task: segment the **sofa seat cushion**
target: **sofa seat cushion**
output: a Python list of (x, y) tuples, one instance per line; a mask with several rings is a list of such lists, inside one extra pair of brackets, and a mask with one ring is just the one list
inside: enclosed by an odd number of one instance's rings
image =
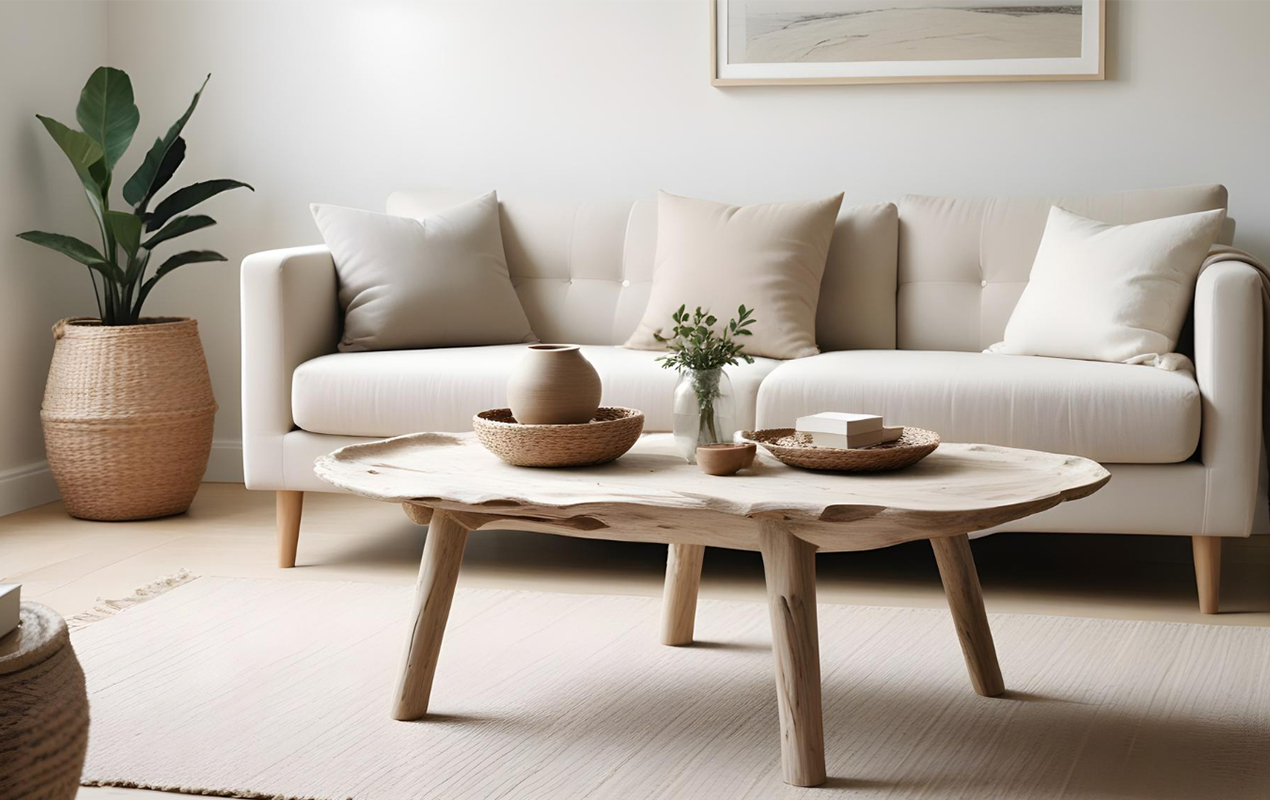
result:
[[(386, 437), (421, 431), (468, 431), (474, 412), (506, 405), (507, 378), (526, 350), (524, 345), (492, 346), (329, 354), (303, 363), (294, 372), (292, 384), (292, 413), (298, 428), (315, 433), (357, 436)], [(580, 348), (602, 377), (603, 405), (633, 407), (645, 412), (645, 431), (668, 431), (672, 429), (672, 396), (678, 377), (676, 371), (663, 369), (657, 360), (663, 353), (597, 345)], [(756, 359), (755, 363), (728, 368), (736, 399), (737, 424), (748, 429), (754, 422), (759, 382), (780, 363), (771, 359)]]
[(821, 411), (834, 410), (883, 414), (888, 423), (918, 426), (938, 432), (944, 441), (985, 443), (1084, 456), (1105, 463), (1175, 463), (1191, 458), (1199, 442), (1201, 407), (1199, 390), (1193, 375), (1143, 366), (985, 353), (875, 350), (833, 352), (782, 364), (765, 379), (759, 392), (757, 423), (763, 428), (792, 426), (796, 417)]

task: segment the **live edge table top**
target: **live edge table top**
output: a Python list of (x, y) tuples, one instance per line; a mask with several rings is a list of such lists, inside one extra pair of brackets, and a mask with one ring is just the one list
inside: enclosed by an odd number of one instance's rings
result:
[(316, 461), (316, 473), (324, 480), (361, 496), (466, 514), (468, 528), (507, 526), (597, 539), (696, 544), (748, 550), (759, 550), (758, 521), (779, 519), (786, 530), (823, 552), (876, 549), (906, 541), (969, 533), (1016, 520), (1098, 491), (1111, 477), (1103, 467), (1085, 458), (988, 445), (944, 444), (924, 460), (902, 471), (869, 473), (833, 473), (802, 470), (783, 465), (760, 448), (753, 467), (731, 477), (709, 476), (677, 454), (669, 434), (646, 435), (618, 461), (591, 467), (545, 469), (510, 466), (487, 451), (471, 433), (421, 433), (346, 447)]

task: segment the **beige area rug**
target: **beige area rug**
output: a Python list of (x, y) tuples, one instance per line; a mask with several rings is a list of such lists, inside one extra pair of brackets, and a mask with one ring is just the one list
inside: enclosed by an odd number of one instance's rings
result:
[(389, 698), (404, 638), (410, 589), (370, 584), (199, 578), (79, 629), (72, 637), (88, 678), (93, 721), (85, 784), (145, 787), (252, 798), (785, 798), (1270, 798), (1270, 629), (1003, 615), (991, 619), (1010, 695), (999, 699), (980, 698), (971, 691), (949, 616), (943, 611), (820, 605), (828, 785), (820, 789), (794, 789), (781, 783), (778, 727), (767, 612), (762, 603), (701, 602), (697, 647), (671, 648), (657, 644), (659, 605), (656, 599), (501, 591), (458, 592), (433, 690), (432, 718), (408, 724), (389, 719)]

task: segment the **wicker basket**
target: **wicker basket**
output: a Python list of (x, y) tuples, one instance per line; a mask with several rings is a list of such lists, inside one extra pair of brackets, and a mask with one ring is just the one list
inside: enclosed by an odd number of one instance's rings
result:
[(819, 447), (812, 444), (810, 434), (796, 432), (792, 427), (741, 432), (741, 438), (762, 446), (784, 464), (814, 470), (868, 472), (900, 469), (916, 463), (934, 451), (940, 444), (940, 436), (932, 431), (906, 426), (899, 439), (865, 448), (854, 449)]
[(63, 319), (54, 328), (56, 343), (41, 412), (48, 460), (68, 512), (74, 517), (96, 520), (127, 520), (159, 517), (186, 512), (197, 491), (209, 458), (216, 404), (195, 320), (182, 318), (149, 318), (134, 326), (103, 326), (95, 319)]
[(6, 800), (70, 800), (76, 796), (87, 747), (89, 713), (84, 675), (69, 641), (66, 624), (56, 612), (38, 603), (22, 604), (20, 628), (0, 639), (0, 796)]
[(473, 426), (481, 443), (501, 459), (516, 466), (541, 467), (585, 466), (605, 463), (617, 459), (633, 446), (642, 432), (644, 416), (639, 410), (601, 406), (591, 422), (578, 424), (540, 425), (524, 425), (516, 422), (509, 408), (495, 409), (478, 413), (473, 419)]

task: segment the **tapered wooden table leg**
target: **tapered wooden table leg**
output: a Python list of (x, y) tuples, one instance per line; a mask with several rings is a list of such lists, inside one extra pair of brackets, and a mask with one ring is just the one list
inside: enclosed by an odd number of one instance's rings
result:
[(981, 588), (967, 535), (962, 535), (930, 539), (932, 545), (968, 671), (975, 691), (982, 696), (998, 696), (1005, 692), (1005, 688), (984, 606)]
[(432, 517), (426, 539), (415, 593), (413, 623), (394, 697), (393, 718), (397, 720), (415, 720), (426, 714), (442, 638), (451, 606), (467, 536), (469, 531), (445, 511), (437, 510)]
[(760, 540), (770, 612), (781, 737), (784, 782), (797, 786), (816, 786), (826, 781), (815, 583), (815, 547), (791, 535), (778, 522), (762, 521)]
[(668, 550), (668, 558), (662, 609), (661, 640), (663, 644), (673, 646), (687, 645), (693, 641), (696, 609), (705, 548), (703, 545), (687, 544), (670, 544)]

